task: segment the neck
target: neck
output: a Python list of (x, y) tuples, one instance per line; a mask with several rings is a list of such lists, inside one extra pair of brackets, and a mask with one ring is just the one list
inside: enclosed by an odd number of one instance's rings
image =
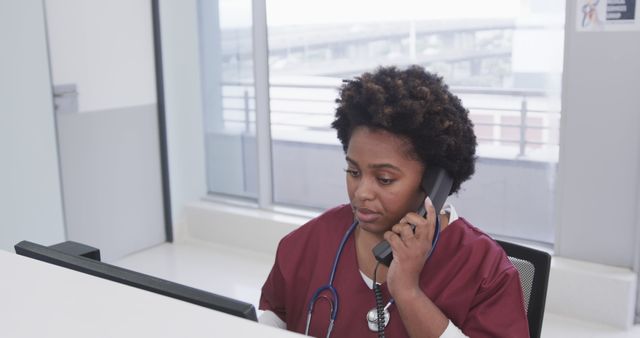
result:
[[(366, 231), (359, 227), (356, 228), (354, 233), (358, 266), (361, 271), (370, 278), (373, 279), (373, 274), (377, 261), (373, 255), (372, 250), (378, 243), (384, 239), (382, 234), (377, 234)], [(382, 282), (386, 280), (387, 267), (381, 264), (378, 268), (376, 276), (377, 282)]]

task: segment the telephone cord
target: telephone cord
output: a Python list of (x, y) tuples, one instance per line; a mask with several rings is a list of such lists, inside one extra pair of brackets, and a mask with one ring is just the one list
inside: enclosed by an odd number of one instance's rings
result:
[(376, 302), (377, 314), (378, 338), (385, 338), (385, 332), (384, 334), (385, 324), (385, 319), (383, 299), (382, 293), (379, 286), (376, 281), (377, 270), (381, 262), (378, 262), (374, 268), (373, 279), (372, 287), (374, 292)]

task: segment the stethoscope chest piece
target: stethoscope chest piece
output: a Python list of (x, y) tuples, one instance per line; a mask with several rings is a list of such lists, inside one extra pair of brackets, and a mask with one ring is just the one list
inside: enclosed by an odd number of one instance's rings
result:
[[(367, 321), (368, 327), (371, 331), (377, 332), (378, 330), (378, 312), (377, 308), (374, 308), (369, 311), (368, 312), (366, 317)], [(388, 324), (390, 320), (390, 313), (387, 308), (386, 309), (385, 307), (383, 317), (384, 315), (384, 320), (383, 324), (385, 328)]]

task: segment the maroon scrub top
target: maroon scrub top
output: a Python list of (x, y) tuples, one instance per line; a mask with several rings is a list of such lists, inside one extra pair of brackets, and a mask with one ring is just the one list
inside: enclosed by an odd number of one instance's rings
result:
[[(442, 231), (437, 246), (423, 268), (420, 279), (421, 288), (446, 316), (469, 337), (528, 337), (528, 326), (518, 272), (508, 259), (502, 248), (490, 237), (460, 217)], [(309, 302), (314, 292), (328, 282), (336, 252), (343, 237), (354, 219), (350, 205), (343, 205), (327, 211), (289, 234), (280, 241), (274, 265), (262, 289), (259, 309), (272, 311), (286, 323), (288, 330), (304, 334)], [(363, 281), (357, 263), (354, 235), (347, 240), (338, 264), (334, 282), (339, 298), (339, 308), (331, 337), (376, 337), (378, 333), (369, 330), (366, 320), (366, 313), (375, 306), (374, 292)], [(309, 334), (316, 337), (325, 337), (329, 322), (331, 294), (325, 290), (315, 305)], [(396, 306), (392, 304), (389, 309), (391, 319), (384, 332), (390, 337), (408, 337)], [(391, 297), (384, 283), (381, 288), (385, 305)]]

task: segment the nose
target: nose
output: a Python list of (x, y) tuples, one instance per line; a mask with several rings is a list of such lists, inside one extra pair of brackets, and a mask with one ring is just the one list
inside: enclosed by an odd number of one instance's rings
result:
[(373, 180), (369, 178), (364, 177), (359, 180), (356, 184), (354, 195), (358, 200), (363, 201), (371, 200), (375, 197), (374, 188), (374, 184)]

